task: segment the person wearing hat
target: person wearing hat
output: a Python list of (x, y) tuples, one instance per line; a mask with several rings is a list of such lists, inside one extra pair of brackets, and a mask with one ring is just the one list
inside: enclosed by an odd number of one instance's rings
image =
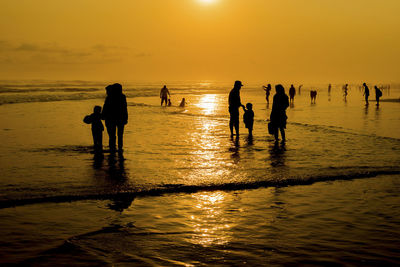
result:
[(231, 135), (232, 138), (233, 134), (233, 128), (235, 128), (237, 138), (239, 135), (239, 108), (245, 106), (241, 104), (240, 95), (240, 90), (243, 85), (240, 81), (235, 81), (233, 89), (230, 91), (229, 98), (229, 106), (230, 120), (229, 124)]

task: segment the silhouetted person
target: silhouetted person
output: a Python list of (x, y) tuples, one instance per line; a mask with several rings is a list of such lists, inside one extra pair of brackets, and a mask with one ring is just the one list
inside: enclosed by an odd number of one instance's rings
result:
[(168, 106), (172, 106), (171, 99), (168, 99)]
[(328, 101), (331, 101), (331, 89), (332, 87), (330, 83), (328, 86)]
[(124, 127), (127, 123), (128, 119), (126, 96), (122, 92), (122, 86), (117, 83), (106, 87), (107, 95), (103, 108), (102, 117), (105, 121), (106, 126), (109, 137), (109, 147), (111, 151), (116, 151), (116, 131), (118, 136), (118, 148), (121, 152), (123, 148), (123, 139)]
[(345, 84), (343, 87), (343, 92), (344, 100), (347, 100), (348, 90), (348, 84)]
[(180, 107), (185, 107), (186, 103), (185, 98), (182, 98), (182, 100), (179, 106)]
[(234, 86), (234, 88), (230, 91), (229, 98), (229, 106), (230, 120), (229, 124), (231, 135), (232, 137), (233, 135), (233, 128), (235, 128), (237, 137), (239, 136), (239, 107), (243, 107), (245, 106), (241, 104), (240, 95), (240, 90), (243, 85), (242, 85), (241, 81), (235, 81)]
[(95, 151), (102, 151), (102, 134), (104, 130), (104, 127), (101, 121), (101, 107), (99, 106), (95, 106), (92, 114), (84, 117), (84, 122), (91, 125), (92, 134), (94, 146)]
[(292, 84), (289, 90), (290, 102), (293, 102), (294, 101), (294, 97), (296, 93), (296, 91), (293, 85), (294, 84)]
[(248, 128), (249, 134), (249, 136), (252, 136), (252, 133), (254, 121), (254, 112), (252, 108), (253, 105), (251, 103), (247, 103), (246, 106), (246, 108), (243, 107), (244, 111), (243, 120), (246, 128)]
[(311, 103), (314, 103), (315, 104), (317, 93), (317, 91), (315, 90), (311, 90), (310, 93)]
[(379, 99), (382, 95), (382, 91), (376, 86), (373, 88), (375, 88), (376, 100), (377, 104), (375, 105), (379, 106)]
[(273, 103), (272, 110), (270, 116), (271, 125), (272, 125), (274, 132), (275, 140), (277, 141), (279, 140), (278, 135), (279, 135), (278, 130), (280, 130), (282, 138), (282, 142), (285, 142), (285, 131), (287, 118), (286, 114), (286, 110), (289, 105), (289, 101), (288, 97), (285, 93), (284, 88), (282, 85), (279, 84), (275, 86), (276, 92), (276, 93), (273, 98)]
[(161, 103), (161, 107), (163, 104), (165, 100), (165, 106), (167, 106), (168, 95), (169, 97), (170, 95), (170, 93), (165, 84), (164, 87), (161, 89), (160, 93)]
[(367, 83), (363, 83), (364, 91), (363, 95), (365, 96), (366, 105), (370, 104), (369, 103), (368, 101), (369, 93), (369, 89), (367, 85), (365, 84)]
[(271, 85), (271, 84), (266, 85), (268, 86), (263, 86), (264, 89), (266, 93), (266, 98), (268, 104), (269, 102), (269, 98), (271, 90), (272, 90)]
[(303, 85), (300, 85), (298, 89), (298, 94), (301, 95), (301, 89)]

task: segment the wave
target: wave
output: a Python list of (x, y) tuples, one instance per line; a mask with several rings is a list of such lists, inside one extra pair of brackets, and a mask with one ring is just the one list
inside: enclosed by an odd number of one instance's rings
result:
[(43, 203), (58, 203), (87, 200), (115, 200), (132, 199), (136, 197), (157, 196), (166, 194), (193, 193), (201, 191), (214, 191), (218, 190), (227, 191), (245, 190), (270, 187), (281, 187), (299, 185), (309, 185), (318, 182), (367, 178), (375, 177), (379, 175), (400, 175), (400, 169), (395, 167), (391, 168), (373, 169), (364, 166), (356, 171), (349, 171), (342, 168), (329, 168), (330, 173), (337, 171), (340, 173), (330, 175), (291, 177), (283, 179), (266, 180), (258, 181), (225, 183), (219, 184), (197, 185), (171, 184), (164, 184), (151, 188), (133, 188), (121, 192), (99, 193), (75, 195), (61, 195), (38, 197), (18, 199), (10, 199), (0, 200), (0, 209), (8, 208), (18, 206)]
[(70, 88), (66, 87), (68, 88), (33, 88), (27, 89), (7, 88), (0, 88), (0, 94), (19, 93), (17, 94), (28, 93), (33, 93), (52, 92), (92, 92), (103, 91), (103, 89), (95, 88), (76, 88), (72, 87)]
[[(52, 94), (48, 90), (46, 95), (45, 93), (39, 94), (20, 94), (4, 95), (0, 95), (0, 105), (9, 104), (29, 103), (38, 102), (45, 102), (68, 101), (74, 101), (96, 99), (105, 99), (105, 93), (101, 90), (91, 89), (87, 90), (85, 89), (81, 89), (71, 90), (63, 94), (59, 92), (65, 89), (59, 89), (58, 93)], [(150, 97), (157, 96), (157, 92), (147, 91), (138, 91), (134, 90), (132, 91), (126, 90), (129, 92), (125, 92), (126, 98), (143, 97)]]
[(383, 136), (375, 135), (377, 134), (372, 134), (357, 132), (353, 129), (336, 126), (327, 125), (323, 125), (313, 124), (288, 121), (287, 124), (290, 125), (294, 125), (302, 127), (308, 128), (325, 132), (342, 133), (358, 136), (373, 137), (375, 137), (381, 139), (385, 139), (400, 142), (399, 138)]

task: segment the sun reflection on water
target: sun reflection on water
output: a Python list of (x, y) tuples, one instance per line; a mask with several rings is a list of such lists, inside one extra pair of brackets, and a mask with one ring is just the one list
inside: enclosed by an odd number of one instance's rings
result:
[(196, 106), (202, 108), (205, 115), (215, 114), (215, 113), (218, 103), (217, 95), (215, 94), (207, 94), (203, 96), (202, 97), (199, 102)]
[(225, 208), (227, 193), (220, 191), (215, 192), (204, 192), (193, 194), (193, 197), (196, 202), (194, 214), (190, 215), (190, 222), (193, 228), (194, 233), (191, 240), (192, 243), (204, 246), (221, 245), (227, 244), (231, 239), (231, 235), (230, 231), (233, 223), (226, 218), (226, 212)]

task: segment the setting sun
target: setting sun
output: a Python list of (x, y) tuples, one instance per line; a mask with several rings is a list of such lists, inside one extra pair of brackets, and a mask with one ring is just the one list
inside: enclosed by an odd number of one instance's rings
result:
[(216, 0), (199, 0), (200, 2), (206, 4), (210, 4), (216, 2)]

